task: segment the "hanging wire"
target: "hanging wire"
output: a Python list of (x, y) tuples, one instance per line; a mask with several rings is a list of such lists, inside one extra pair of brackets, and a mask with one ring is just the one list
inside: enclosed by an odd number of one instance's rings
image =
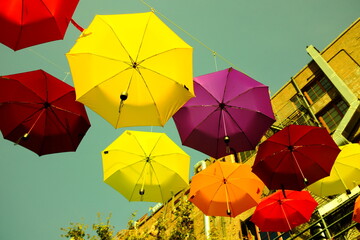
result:
[[(224, 57), (206, 45), (204, 43), (184, 29), (171, 20), (161, 13), (155, 9), (150, 5), (143, 0), (140, 0), (140, 3), (141, 2), (148, 7), (149, 7), (152, 12), (156, 13), (169, 22), (177, 28), (183, 32), (191, 38), (210, 51), (211, 51), (214, 57), (214, 58), (218, 57), (222, 60), (228, 64), (232, 67), (235, 68), (244, 73), (243, 71), (238, 68), (232, 63)], [(217, 69), (217, 64), (215, 59), (215, 66)]]

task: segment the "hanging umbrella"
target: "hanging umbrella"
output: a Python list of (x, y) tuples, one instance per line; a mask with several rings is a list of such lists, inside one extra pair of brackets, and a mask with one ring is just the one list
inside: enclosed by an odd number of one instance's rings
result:
[(42, 70), (33, 71), (5, 76), (0, 77), (0, 129), (5, 139), (12, 141), (40, 155), (71, 151), (75, 151), (90, 126), (89, 120), (84, 107), (81, 103), (75, 101), (75, 91), (73, 87), (63, 82), (47, 73)]
[(259, 227), (261, 231), (266, 232), (285, 232), (290, 230), (297, 226), (307, 222), (310, 220), (311, 216), (318, 204), (313, 198), (310, 193), (306, 191), (278, 190), (278, 191), (262, 199), (260, 203), (257, 206), (250, 220)]
[(353, 143), (338, 147), (342, 150), (337, 157), (330, 173), (330, 176), (321, 179), (312, 184), (307, 189), (319, 196), (327, 196), (339, 194), (346, 192), (349, 194), (351, 193), (351, 189), (357, 186), (360, 182), (360, 144), (356, 143)]
[(275, 120), (270, 101), (268, 87), (258, 82), (244, 74), (232, 68), (219, 71), (194, 78), (194, 88), (196, 97), (189, 100), (173, 117), (182, 141), (182, 144), (202, 152), (217, 159), (230, 154), (230, 150), (237, 152), (252, 150), (256, 147), (261, 138)]
[(279, 189), (302, 190), (308, 185), (324, 177), (329, 176), (331, 169), (340, 150), (325, 128), (301, 125), (291, 125), (286, 127), (269, 138), (259, 145), (252, 171), (261, 179), (270, 190)]
[(192, 74), (192, 48), (181, 39), (152, 12), (144, 13), (112, 15), (97, 15), (89, 26), (83, 33), (67, 55), (76, 90), (77, 100), (83, 103), (101, 116), (116, 128), (132, 126), (163, 126), (184, 103), (194, 96)]
[(358, 222), (356, 223), (360, 223), (360, 196), (358, 196), (355, 201), (354, 206), (353, 215), (352, 217), (353, 221)]
[(0, 28), (1, 32), (0, 37), (0, 42), (12, 49), (17, 50), (52, 41), (63, 39), (69, 23), (78, 4), (79, 0), (54, 0), (50, 1), (38, 0), (0, 0)]
[(190, 185), (189, 200), (195, 205), (205, 214), (209, 216), (226, 216), (235, 217), (239, 214), (257, 205), (260, 199), (264, 185), (260, 179), (256, 175), (251, 172), (251, 166), (244, 164), (217, 161), (194, 176), (193, 177)]
[(122, 135), (111, 144), (102, 152), (104, 181), (120, 193), (130, 201), (166, 202), (177, 193), (188, 186), (190, 157), (164, 133), (133, 131), (126, 130)]

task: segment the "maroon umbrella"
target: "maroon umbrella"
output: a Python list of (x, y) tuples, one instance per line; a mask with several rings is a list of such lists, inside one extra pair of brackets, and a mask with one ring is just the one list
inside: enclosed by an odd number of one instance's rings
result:
[(80, 0), (0, 0), (0, 28), (1, 32), (0, 37), (0, 42), (12, 49), (16, 50), (51, 41), (63, 39), (66, 30), (79, 1)]
[(320, 179), (329, 175), (335, 160), (340, 150), (325, 128), (301, 125), (290, 125), (275, 134), (260, 144), (255, 160), (252, 171), (262, 179), (266, 186), (270, 189), (279, 189), (302, 190), (308, 185)]
[(232, 68), (219, 71), (194, 78), (194, 89), (196, 97), (189, 100), (173, 117), (182, 141), (182, 144), (202, 152), (214, 158), (219, 158), (230, 154), (229, 149), (238, 152), (252, 150), (256, 147), (261, 138), (275, 120), (271, 105), (268, 87), (258, 82), (246, 75)]
[(75, 91), (73, 87), (65, 83), (41, 70), (33, 71), (0, 77), (0, 129), (5, 139), (7, 139), (25, 147), (40, 155), (62, 152), (75, 151), (90, 126), (89, 120), (84, 107), (81, 103), (75, 101)]

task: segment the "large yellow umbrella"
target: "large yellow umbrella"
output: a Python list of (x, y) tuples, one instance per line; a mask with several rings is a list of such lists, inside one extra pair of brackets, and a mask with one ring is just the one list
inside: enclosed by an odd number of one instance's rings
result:
[(342, 150), (337, 157), (331, 171), (330, 175), (308, 186), (308, 190), (319, 196), (327, 196), (339, 194), (346, 192), (350, 194), (350, 190), (355, 187), (360, 183), (360, 144), (356, 143), (353, 143), (338, 147)]
[(96, 15), (88, 28), (84, 30), (71, 50), (66, 54), (73, 78), (77, 101), (81, 102), (100, 115), (116, 128), (131, 126), (163, 126), (182, 105), (194, 96), (192, 65), (192, 55), (193, 49), (178, 36), (152, 12), (112, 15)]
[(120, 193), (130, 201), (165, 202), (177, 193), (188, 186), (189, 178), (189, 173), (190, 157), (164, 133), (133, 131), (126, 130), (124, 133), (105, 149), (102, 153), (104, 181)]

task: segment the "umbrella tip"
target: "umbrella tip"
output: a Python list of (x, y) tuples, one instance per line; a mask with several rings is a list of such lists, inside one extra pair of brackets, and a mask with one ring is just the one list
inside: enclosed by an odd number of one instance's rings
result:
[(102, 153), (107, 154), (108, 154), (108, 151), (105, 151)]
[(351, 194), (351, 190), (350, 189), (346, 189), (346, 194), (349, 195)]
[(123, 102), (124, 101), (128, 98), (128, 93), (125, 91), (121, 93), (120, 98)]
[(229, 209), (227, 209), (227, 215), (230, 216), (231, 216), (231, 210)]
[(307, 187), (308, 183), (308, 179), (306, 178), (304, 178), (304, 183)]
[(140, 195), (144, 195), (145, 190), (144, 189), (140, 189), (139, 192)]

